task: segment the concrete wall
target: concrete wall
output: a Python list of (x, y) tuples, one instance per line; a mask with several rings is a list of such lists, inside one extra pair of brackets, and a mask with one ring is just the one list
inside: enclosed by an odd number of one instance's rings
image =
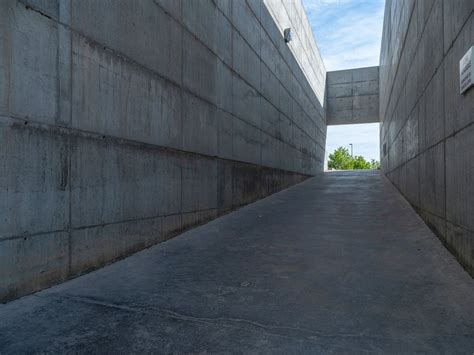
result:
[[(207, 0), (186, 1), (6, 0), (0, 3), (0, 212), (0, 300), (12, 299), (97, 267), (168, 238), (182, 230), (287, 187), (323, 170), (326, 128), (323, 104), (325, 80), (324, 70), (300, 2)], [(268, 8), (291, 21), (294, 41), (289, 47), (283, 40), (281, 30), (286, 24), (276, 23)]]
[(418, 1), (410, 0), (400, 1), (388, 0), (386, 4), (380, 64), (380, 115), (384, 120), (381, 129), (381, 165), (386, 175), (414, 206), (470, 273), (474, 274), (474, 93), (472, 89), (463, 96), (459, 94), (459, 61), (467, 50), (474, 44), (474, 2), (470, 0), (429, 0)]
[[(312, 90), (316, 94), (317, 102), (324, 103), (326, 93), (325, 91), (326, 73), (324, 64), (319, 52), (311, 27), (303, 7), (302, 0), (263, 0), (279, 31), (281, 33), (287, 28), (291, 28), (292, 39), (289, 43), (285, 44), (290, 50), (301, 69)], [(322, 117), (325, 114), (321, 113)]]
[(370, 123), (379, 122), (379, 66), (375, 67), (370, 67), (327, 72), (327, 124), (332, 125), (347, 124)]

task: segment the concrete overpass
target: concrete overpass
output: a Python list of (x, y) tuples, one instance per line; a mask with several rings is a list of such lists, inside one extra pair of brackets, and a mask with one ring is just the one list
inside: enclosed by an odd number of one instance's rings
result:
[(373, 123), (380, 122), (379, 109), (379, 66), (375, 67), (361, 68), (328, 72), (326, 81), (327, 89), (327, 125)]

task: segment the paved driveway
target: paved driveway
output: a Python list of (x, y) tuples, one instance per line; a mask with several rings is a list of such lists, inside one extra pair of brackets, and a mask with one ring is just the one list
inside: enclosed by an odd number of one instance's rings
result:
[(0, 306), (0, 353), (43, 352), (106, 352), (110, 353), (177, 352), (287, 353), (348, 352), (454, 352), (472, 354), (474, 350), (474, 282), (392, 186), (377, 172), (339, 172), (323, 174), (109, 266), (31, 296)]

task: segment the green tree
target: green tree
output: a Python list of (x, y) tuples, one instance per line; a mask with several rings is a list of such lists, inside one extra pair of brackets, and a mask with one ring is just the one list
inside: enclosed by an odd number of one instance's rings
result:
[(348, 149), (343, 147), (338, 147), (333, 153), (329, 155), (328, 167), (329, 169), (342, 170), (349, 170), (353, 169), (354, 164), (353, 159), (349, 153)]
[(328, 167), (329, 169), (340, 170), (365, 169), (380, 169), (380, 163), (373, 159), (370, 162), (365, 160), (362, 156), (358, 156), (352, 157), (349, 153), (348, 149), (343, 147), (338, 147), (333, 153), (329, 155)]
[(370, 165), (371, 163), (371, 169), (380, 169), (380, 162), (374, 159), (372, 159)]
[(371, 163), (367, 161), (361, 156), (355, 156), (353, 159), (353, 169), (371, 169)]

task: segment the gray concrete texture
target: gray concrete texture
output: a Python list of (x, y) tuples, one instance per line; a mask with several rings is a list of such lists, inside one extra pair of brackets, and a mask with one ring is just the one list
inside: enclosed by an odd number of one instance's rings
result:
[(390, 353), (399, 354), (428, 353), (471, 354), (474, 344), (474, 282), (381, 172), (360, 172), (322, 174), (118, 262), (36, 294), (0, 306), (0, 350), (1, 354), (36, 353), (264, 353), (270, 354), (321, 353)]
[[(324, 99), (325, 71), (309, 27), (301, 2), (206, 0), (180, 1), (0, 0), (0, 211), (0, 300), (13, 299), (100, 266), (166, 239), (183, 230), (294, 184), (322, 171), (326, 132)], [(294, 41), (288, 45), (283, 42), (282, 29), (289, 24), (292, 28)]]
[(474, 89), (463, 95), (459, 95), (459, 61), (467, 50), (474, 44), (474, 2), (470, 0), (390, 1), (386, 3), (380, 66), (380, 116), (383, 120), (380, 139), (382, 168), (388, 177), (417, 210), (452, 252), (457, 256), (468, 272), (474, 276), (474, 117)]
[(380, 122), (379, 113), (379, 66), (373, 67), (361, 68), (327, 72), (327, 125), (370, 123)]

